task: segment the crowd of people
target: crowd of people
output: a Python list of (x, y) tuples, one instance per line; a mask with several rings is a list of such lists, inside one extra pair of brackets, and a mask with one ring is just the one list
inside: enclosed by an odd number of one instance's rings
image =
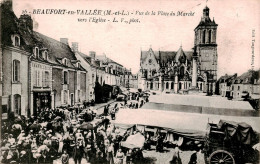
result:
[[(128, 149), (120, 146), (120, 142), (126, 140), (129, 135), (131, 135), (130, 131), (127, 131), (122, 134), (119, 129), (114, 126), (108, 119), (101, 119), (102, 121), (96, 127), (89, 123), (96, 117), (96, 113), (90, 109), (78, 110), (80, 109), (59, 108), (51, 109), (45, 108), (40, 110), (36, 116), (32, 116), (28, 118), (21, 116), (15, 117), (11, 117), (2, 124), (2, 139), (1, 146), (2, 154), (1, 163), (52, 163), (56, 160), (60, 160), (64, 164), (68, 164), (70, 159), (73, 158), (74, 162), (80, 164), (84, 157), (89, 163), (115, 163), (122, 164), (125, 158), (127, 163), (139, 163), (143, 158), (141, 149)], [(115, 115), (119, 108), (120, 107), (116, 103), (114, 107), (105, 106), (103, 116), (106, 116), (110, 114), (112, 119), (115, 119)], [(123, 105), (129, 107), (127, 102)]]

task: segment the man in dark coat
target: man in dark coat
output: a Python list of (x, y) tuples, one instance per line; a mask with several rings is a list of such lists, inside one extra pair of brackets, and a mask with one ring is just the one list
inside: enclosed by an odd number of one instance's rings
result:
[(84, 152), (84, 148), (83, 145), (78, 144), (80, 143), (76, 143), (76, 147), (75, 145), (73, 152), (73, 157), (75, 164), (81, 164), (81, 161), (83, 157)]

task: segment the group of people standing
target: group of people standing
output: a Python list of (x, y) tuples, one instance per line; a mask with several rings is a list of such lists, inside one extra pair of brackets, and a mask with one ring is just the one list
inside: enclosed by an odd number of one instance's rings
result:
[[(131, 134), (127, 133), (121, 135), (119, 129), (109, 122), (109, 121), (95, 127), (91, 126), (82, 128), (82, 123), (90, 122), (95, 118), (96, 114), (90, 109), (78, 110), (78, 111), (67, 108), (59, 108), (51, 109), (45, 108), (40, 110), (37, 116), (33, 116), (26, 118), (22, 116), (12, 117), (8, 120), (4, 121), (2, 125), (2, 139), (1, 146), (2, 154), (1, 163), (52, 163), (56, 160), (60, 160), (64, 164), (68, 164), (70, 159), (72, 158), (76, 164), (81, 162), (84, 157), (89, 163), (123, 163), (123, 159), (126, 159), (128, 163), (139, 160), (142, 155), (136, 155), (140, 154), (140, 150), (128, 150), (120, 146), (120, 142), (125, 140)], [(103, 115), (107, 116), (110, 114), (112, 119), (115, 119), (116, 112), (119, 110), (119, 106), (117, 104), (110, 110), (109, 105), (105, 106)], [(127, 107), (127, 103), (122, 106)]]

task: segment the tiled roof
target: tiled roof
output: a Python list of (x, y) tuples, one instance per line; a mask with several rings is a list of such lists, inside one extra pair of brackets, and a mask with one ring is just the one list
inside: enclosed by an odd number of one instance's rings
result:
[[(176, 51), (153, 51), (152, 49), (152, 51), (154, 54), (158, 62), (160, 58), (160, 62), (162, 63), (165, 63), (169, 61), (174, 61), (175, 63), (176, 59), (177, 53)], [(192, 59), (193, 51), (183, 51), (184, 55), (186, 56), (188, 61), (191, 61)], [(149, 54), (150, 50), (148, 51), (141, 51), (141, 61), (144, 61)]]
[(236, 83), (245, 84), (254, 84), (256, 78), (257, 81), (259, 81), (259, 78), (260, 70), (255, 70), (257, 71), (253, 70), (249, 70), (249, 71), (244, 73), (240, 76), (234, 79), (235, 84)]
[[(19, 21), (17, 17), (15, 16), (14, 12), (9, 9), (4, 7), (4, 5), (1, 6), (2, 12), (2, 18), (1, 16), (2, 22), (2, 38), (3, 44), (8, 46), (12, 46), (11, 35), (16, 34), (20, 35), (20, 48), (30, 53), (33, 53), (33, 48), (38, 47), (40, 51), (43, 50), (47, 50), (48, 52), (48, 60), (43, 60), (42, 58), (38, 57), (32, 57), (33, 60), (37, 60), (47, 62), (51, 64), (64, 66), (62, 62), (61, 63), (61, 59), (66, 58), (68, 59), (68, 65), (65, 67), (70, 67), (75, 68), (75, 66), (69, 61), (73, 60), (77, 60), (75, 55), (72, 51), (69, 46), (54, 39), (29, 29), (30, 28), (23, 28), (19, 26)], [(79, 69), (84, 70), (82, 67)]]
[(77, 52), (89, 65), (95, 67), (100, 68), (100, 62), (96, 60), (93, 62), (91, 61), (91, 57), (81, 52)]

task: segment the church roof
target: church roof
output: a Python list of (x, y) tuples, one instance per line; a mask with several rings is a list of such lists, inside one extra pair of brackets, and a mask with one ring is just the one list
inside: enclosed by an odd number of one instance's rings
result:
[(206, 6), (203, 10), (203, 18), (202, 16), (201, 20), (199, 24), (195, 29), (196, 29), (200, 26), (218, 26), (215, 22), (213, 17), (213, 20), (210, 19), (209, 14), (209, 8)]
[[(153, 53), (154, 53), (156, 60), (162, 62), (160, 63), (165, 63), (169, 61), (174, 61), (175, 63), (176, 59), (176, 56), (179, 56), (177, 55), (181, 56), (185, 55), (186, 56), (188, 61), (191, 61), (192, 59), (192, 57), (193, 51), (185, 51), (179, 52), (179, 55), (177, 50), (177, 52), (175, 51), (153, 51), (151, 48), (149, 51), (141, 51), (141, 62), (142, 62), (146, 59), (149, 54), (149, 53), (151, 49)], [(177, 58), (178, 61), (178, 57)]]

